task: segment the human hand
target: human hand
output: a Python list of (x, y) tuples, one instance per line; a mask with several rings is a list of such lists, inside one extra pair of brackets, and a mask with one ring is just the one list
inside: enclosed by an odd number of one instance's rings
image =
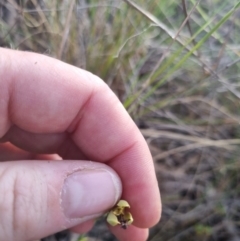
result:
[(9, 50), (0, 48), (0, 187), (0, 241), (22, 241), (38, 239), (67, 228), (71, 228), (76, 232), (82, 233), (88, 230), (93, 226), (93, 219), (108, 211), (120, 198), (127, 200), (131, 206), (131, 212), (134, 218), (134, 223), (126, 230), (116, 227), (109, 227), (119, 240), (126, 241), (130, 240), (145, 241), (148, 235), (148, 228), (158, 222), (161, 210), (160, 197), (152, 160), (147, 144), (136, 126), (117, 98), (104, 82), (90, 73), (59, 61), (39, 54)]

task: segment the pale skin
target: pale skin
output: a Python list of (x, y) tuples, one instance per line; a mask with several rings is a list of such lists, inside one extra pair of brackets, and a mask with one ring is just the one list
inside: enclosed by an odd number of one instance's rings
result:
[[(161, 210), (160, 196), (152, 159), (147, 145), (139, 130), (117, 98), (105, 83), (94, 75), (88, 72), (43, 55), (0, 48), (0, 142), (0, 193), (2, 179), (6, 170), (12, 170), (21, 163), (21, 168), (35, 168), (43, 170), (44, 175), (48, 176), (47, 164), (49, 160), (56, 160), (61, 158), (67, 161), (59, 164), (52, 161), (48, 168), (56, 170), (49, 177), (49, 185), (58, 187), (62, 172), (64, 176), (65, 165), (82, 165), (80, 160), (90, 160), (95, 163), (103, 163), (113, 169), (120, 177), (122, 184), (122, 192), (121, 199), (127, 200), (131, 205), (131, 212), (135, 222), (126, 230), (116, 227), (109, 227), (112, 232), (121, 241), (135, 240), (142, 241), (146, 240), (148, 235), (148, 228), (154, 225), (159, 221)], [(43, 224), (42, 228), (35, 229), (39, 221), (29, 215), (28, 228), (32, 233), (24, 233), (22, 239), (32, 237), (40, 238), (64, 228), (61, 223), (55, 209), (51, 215), (51, 207), (47, 207), (50, 212), (46, 212), (47, 217), (38, 217), (44, 220), (51, 220), (50, 224)], [(66, 228), (71, 228), (76, 232), (82, 233), (92, 228), (93, 220), (69, 223)], [(14, 237), (21, 232), (21, 227), (11, 229), (11, 225), (1, 217), (0, 222), (0, 227), (10, 227), (9, 230), (5, 230), (6, 235)], [(14, 215), (10, 220), (17, 218), (16, 223), (26, 222), (22, 213), (16, 215), (14, 209), (9, 215)], [(8, 200), (0, 201), (0, 213), (7, 204)], [(36, 206), (41, 201), (44, 197), (36, 198)], [(54, 204), (58, 196), (52, 199)], [(20, 162), (13, 161), (24, 160)]]

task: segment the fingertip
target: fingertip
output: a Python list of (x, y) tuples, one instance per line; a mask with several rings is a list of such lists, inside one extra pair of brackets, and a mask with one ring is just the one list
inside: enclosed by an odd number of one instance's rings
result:
[(81, 223), (81, 224), (71, 228), (70, 231), (74, 232), (75, 233), (81, 234), (89, 232), (93, 227), (95, 222), (94, 220), (91, 220), (87, 221), (83, 223)]
[(132, 225), (127, 228), (128, 229), (123, 229), (119, 226), (113, 227), (109, 227), (111, 231), (116, 237), (119, 241), (130, 241), (134, 240), (139, 241), (146, 241), (148, 237), (149, 233), (149, 230), (147, 229), (142, 229)]
[[(136, 145), (131, 149), (128, 149), (126, 152), (112, 160), (109, 165), (115, 170), (118, 170), (118, 173), (123, 183), (123, 193), (121, 198), (128, 201), (130, 205), (131, 209), (130, 210), (134, 219), (134, 225), (140, 228), (148, 228), (155, 225), (159, 221), (161, 212), (161, 202), (159, 189), (158, 184), (153, 165), (151, 156), (148, 149), (145, 149), (146, 146), (143, 142), (142, 144)], [(138, 153), (136, 156), (136, 149)], [(132, 165), (135, 165), (133, 169)]]
[(141, 205), (141, 202), (136, 203), (136, 205), (133, 204), (132, 207), (134, 207), (134, 208), (131, 212), (133, 216), (134, 220), (133, 224), (137, 227), (142, 228), (150, 228), (154, 226), (160, 221), (162, 209), (162, 205), (160, 200), (158, 198), (157, 200), (150, 202), (148, 202), (148, 206)]

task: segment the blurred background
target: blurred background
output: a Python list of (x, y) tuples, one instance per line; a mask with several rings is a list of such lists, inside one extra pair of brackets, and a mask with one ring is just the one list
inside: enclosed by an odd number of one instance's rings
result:
[[(0, 46), (15, 49), (33, 51), (54, 57), (74, 65), (88, 70), (101, 77), (117, 95), (140, 129), (147, 142), (152, 153), (163, 203), (163, 210), (161, 222), (151, 229), (149, 241), (186, 241), (190, 240), (209, 241), (240, 240), (240, 156), (240, 127), (240, 0), (140, 0), (133, 2), (129, 0), (98, 0), (60, 0), (0, 0)], [(116, 240), (107, 230), (104, 219), (100, 219), (89, 234), (81, 236), (66, 231), (47, 237), (41, 241), (112, 241)]]

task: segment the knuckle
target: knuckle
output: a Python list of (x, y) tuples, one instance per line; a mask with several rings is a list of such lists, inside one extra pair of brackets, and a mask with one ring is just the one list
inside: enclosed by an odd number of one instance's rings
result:
[(0, 174), (0, 192), (3, 193), (3, 198), (0, 199), (0, 211), (1, 215), (0, 226), (0, 241), (5, 240), (17, 240), (24, 240), (29, 239), (29, 232), (33, 227), (33, 220), (36, 220), (35, 225), (37, 222), (37, 213), (42, 212), (38, 208), (37, 201), (34, 197), (37, 176), (27, 173), (26, 169), (17, 167), (19, 168), (12, 167), (5, 169), (5, 171)]

